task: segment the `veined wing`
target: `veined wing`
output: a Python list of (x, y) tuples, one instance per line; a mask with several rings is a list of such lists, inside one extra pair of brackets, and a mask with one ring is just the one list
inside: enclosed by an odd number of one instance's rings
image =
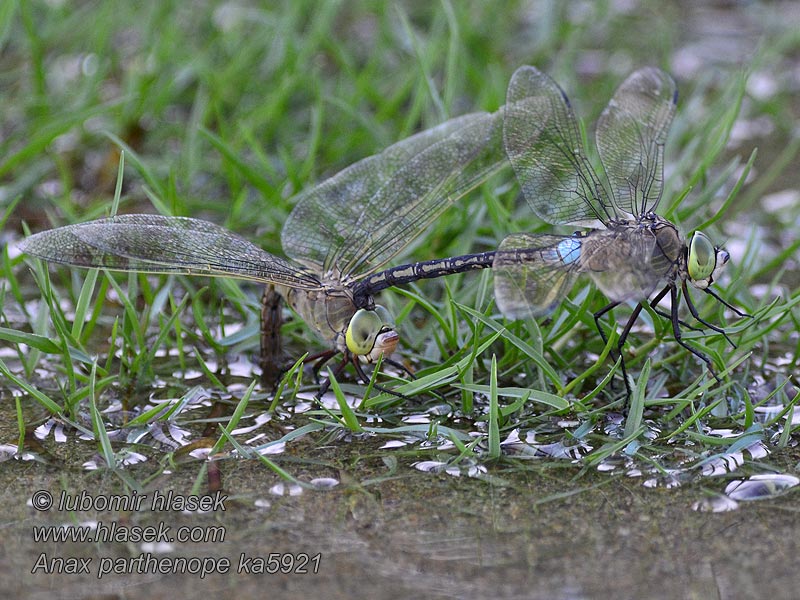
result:
[(649, 228), (618, 227), (610, 229), (592, 231), (581, 238), (580, 263), (579, 271), (590, 275), (598, 287), (608, 299), (614, 302), (621, 302), (629, 300), (640, 300), (648, 298), (667, 274), (671, 266), (657, 250), (655, 233)]
[(553, 224), (572, 224), (582, 226), (596, 226), (618, 216), (603, 182), (592, 167), (585, 153), (573, 112), (563, 91), (551, 78), (534, 67), (524, 66), (516, 70), (509, 85), (505, 110), (504, 137), (506, 151), (528, 204), (539, 218)]
[(303, 194), (284, 225), (282, 240), (285, 253), (296, 261), (325, 273), (356, 280), (376, 271), (409, 244), (456, 200), (501, 168), (505, 162), (501, 144), (502, 129), (500, 113), (475, 113), (456, 118), (393, 145), (380, 154), (363, 160)]
[(139, 214), (112, 217), (58, 228), (35, 234), (22, 242), (21, 249), (28, 254), (53, 262), (83, 267), (155, 273), (178, 273), (209, 276), (223, 276), (272, 283), (308, 290), (320, 289), (320, 281), (302, 268), (267, 252), (229, 231), (210, 222), (189, 218)]
[(648, 67), (634, 72), (619, 87), (598, 120), (596, 132), (596, 141), (599, 153), (611, 186), (614, 199), (620, 209), (635, 216), (655, 210), (663, 191), (663, 153), (668, 131), (676, 111), (677, 89), (674, 80), (666, 73), (656, 68)]
[(671, 265), (656, 249), (656, 239), (652, 230), (646, 228), (618, 227), (591, 231), (584, 235), (563, 236), (553, 235), (519, 234), (508, 236), (502, 243), (496, 254), (493, 266), (495, 278), (495, 295), (499, 309), (508, 318), (516, 319), (540, 316), (551, 311), (569, 291), (578, 274), (588, 273), (608, 299), (615, 302), (644, 299), (650, 296), (656, 287), (668, 274)]
[(496, 302), (503, 315), (511, 319), (523, 319), (544, 315), (554, 309), (571, 288), (580, 269), (581, 238), (571, 236), (524, 234), (514, 234), (505, 238), (497, 251), (492, 268), (494, 276)]

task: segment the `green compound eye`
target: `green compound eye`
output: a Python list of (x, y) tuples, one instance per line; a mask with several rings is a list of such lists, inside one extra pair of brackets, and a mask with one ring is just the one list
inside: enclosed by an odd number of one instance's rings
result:
[(345, 338), (347, 347), (354, 355), (365, 355), (371, 352), (377, 337), (382, 327), (382, 322), (381, 318), (376, 311), (363, 309), (359, 309), (352, 317), (346, 332)]
[(688, 271), (690, 279), (695, 282), (704, 282), (708, 285), (710, 278), (714, 271), (716, 265), (717, 253), (716, 249), (710, 239), (706, 235), (701, 232), (695, 232), (690, 242), (688, 256)]
[(374, 309), (374, 313), (380, 318), (381, 324), (381, 329), (395, 329), (395, 323), (392, 315), (389, 310), (381, 305), (375, 305)]
[[(380, 345), (376, 349), (376, 342), (381, 335), (381, 341), (389, 338), (380, 334), (394, 333), (394, 321), (389, 311), (381, 305), (375, 305), (374, 310), (360, 309), (354, 314), (346, 331), (345, 338), (347, 348), (354, 354), (360, 356), (370, 355), (375, 349), (377, 354), (389, 349)], [(389, 336), (396, 346), (397, 335)], [(393, 345), (390, 351), (395, 350)]]

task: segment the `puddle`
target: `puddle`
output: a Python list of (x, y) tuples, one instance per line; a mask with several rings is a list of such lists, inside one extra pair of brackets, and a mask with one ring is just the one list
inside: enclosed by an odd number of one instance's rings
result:
[(745, 479), (732, 481), (725, 487), (725, 496), (737, 502), (769, 499), (783, 494), (800, 483), (800, 479), (794, 476), (782, 474), (758, 474)]
[(717, 513), (734, 511), (739, 508), (738, 502), (723, 494), (716, 494), (695, 502), (692, 506), (693, 510), (700, 512), (712, 512)]
[(269, 493), (270, 493), (276, 496), (300, 496), (303, 492), (303, 488), (298, 484), (289, 484), (281, 482), (269, 487)]
[(470, 477), (479, 477), (488, 473), (486, 466), (479, 464), (475, 461), (463, 460), (456, 464), (452, 464), (445, 461), (428, 460), (430, 461), (420, 461), (412, 463), (411, 466), (420, 471), (428, 473), (443, 473), (455, 477), (459, 477), (463, 476)]

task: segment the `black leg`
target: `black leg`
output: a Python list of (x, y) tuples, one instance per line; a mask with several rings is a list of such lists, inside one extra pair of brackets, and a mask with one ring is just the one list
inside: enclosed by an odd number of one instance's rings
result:
[(620, 363), (625, 383), (626, 393), (626, 402), (629, 402), (631, 397), (632, 392), (628, 378), (623, 353), (623, 347), (632, 328), (639, 316), (643, 307), (641, 303), (637, 304), (627, 322), (618, 340), (617, 349), (619, 356)]
[(407, 375), (413, 380), (417, 379), (416, 378), (415, 374), (408, 369), (405, 365), (388, 357), (384, 357), (383, 362), (384, 364), (388, 364), (402, 371)]
[(726, 307), (731, 310), (739, 316), (745, 318), (753, 318), (752, 315), (742, 312), (727, 302), (717, 294), (710, 288), (704, 288), (703, 291), (713, 297), (722, 304)]
[(702, 319), (699, 314), (688, 292), (687, 284), (684, 282), (682, 286), (687, 305), (693, 317), (700, 323), (718, 333), (722, 334), (728, 343), (734, 348), (736, 348), (736, 346), (723, 329)]
[[(671, 314), (657, 308), (658, 303), (663, 299), (665, 295), (669, 292), (670, 286), (667, 286), (656, 296), (649, 303), (654, 312), (658, 315), (669, 320), (672, 318)], [(679, 324), (684, 327), (694, 331), (702, 331), (702, 329), (693, 326), (679, 319)]]
[[(334, 368), (333, 375), (338, 381), (348, 364), (352, 364), (356, 372), (359, 381), (364, 384), (368, 384), (370, 379), (356, 356), (347, 351), (343, 357), (341, 362)], [(313, 368), (315, 379), (319, 384), (320, 380), (319, 374), (322, 367), (339, 352), (334, 350), (329, 350), (306, 358), (305, 363), (316, 361)], [(376, 384), (372, 386), (379, 391), (406, 400), (410, 400), (410, 398), (400, 393)], [(321, 383), (315, 398), (318, 400), (330, 389), (330, 378)], [(401, 365), (392, 361), (392, 363), (407, 372), (413, 378), (414, 376), (406, 369)], [(383, 362), (388, 362), (385, 358)]]
[(593, 314), (594, 318), (597, 330), (598, 330), (605, 345), (608, 343), (608, 338), (603, 330), (600, 323), (600, 319), (606, 314), (612, 310), (620, 304), (619, 302), (612, 302), (607, 305), (598, 311)]
[[(631, 390), (627, 375), (627, 371), (622, 351), (624, 343), (633, 325), (641, 310), (641, 304), (637, 306), (627, 323), (617, 344), (616, 355), (612, 352), (612, 358), (619, 359), (626, 392), (626, 407), (630, 400), (631, 394)], [(600, 319), (620, 304), (619, 302), (612, 302), (593, 314), (596, 326), (600, 334), (604, 344), (608, 345), (608, 338), (601, 325)]]
[(336, 350), (329, 350), (321, 352), (306, 357), (303, 362), (306, 364), (313, 363), (312, 371), (316, 382), (319, 383), (319, 375), (321, 368), (335, 356), (339, 352)]
[[(337, 351), (332, 350), (322, 354), (328, 354), (328, 356), (323, 356), (317, 355), (317, 362), (315, 362), (313, 369), (316, 381), (320, 382), (319, 374), (321, 367), (337, 354)], [(345, 353), (340, 362), (333, 370), (333, 376), (338, 380), (347, 365), (353, 361), (349, 352)], [(330, 380), (329, 378), (322, 382), (318, 391), (315, 396), (316, 400), (320, 400), (330, 387)], [(358, 367), (355, 369), (358, 371)]]
[[(417, 379), (416, 375), (401, 363), (390, 358), (385, 357), (382, 362), (390, 365), (404, 372), (410, 379), (415, 380)], [(382, 391), (405, 399), (410, 400), (411, 398), (388, 389), (384, 388), (378, 388)], [(428, 392), (439, 398), (443, 403), (447, 402), (446, 398), (438, 392), (431, 390)]]
[[(367, 376), (360, 362), (356, 356), (352, 355), (352, 362), (359, 377), (364, 384), (369, 384), (371, 378)], [(377, 384), (373, 384), (373, 387), (379, 391), (406, 400), (411, 400), (408, 396)], [(384, 358), (382, 362), (385, 363), (389, 363), (402, 369), (413, 378), (415, 377), (404, 367), (395, 361), (390, 361), (392, 359)]]
[(682, 335), (680, 329), (680, 322), (678, 318), (678, 293), (676, 285), (670, 288), (672, 306), (671, 306), (673, 334), (677, 342), (683, 347), (689, 351), (706, 364), (709, 371), (720, 384), (722, 382), (715, 372), (712, 364), (708, 356), (697, 350), (682, 340)]
[(357, 374), (359, 381), (365, 384), (368, 384), (370, 380), (370, 376), (367, 375), (357, 357), (353, 354), (351, 361)]

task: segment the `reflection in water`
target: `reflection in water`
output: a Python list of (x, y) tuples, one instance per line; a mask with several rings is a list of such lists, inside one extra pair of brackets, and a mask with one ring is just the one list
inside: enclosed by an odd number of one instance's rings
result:
[(781, 474), (758, 474), (745, 479), (739, 479), (729, 482), (725, 489), (725, 494), (716, 494), (694, 503), (692, 507), (694, 510), (708, 512), (724, 512), (738, 509), (739, 502), (761, 500), (773, 498), (781, 495), (790, 489), (800, 484), (800, 478), (794, 476)]
[(515, 429), (501, 443), (501, 447), (512, 453), (523, 457), (540, 458), (545, 457), (570, 460), (575, 461), (587, 455), (593, 448), (583, 439), (576, 439), (560, 440), (548, 443), (535, 442), (536, 436), (534, 432), (526, 432), (522, 440), (519, 429)]
[(390, 440), (378, 448), (380, 449), (390, 449), (403, 447), (416, 441), (412, 438), (410, 442), (407, 440)]
[(59, 421), (54, 418), (51, 418), (36, 428), (34, 432), (35, 437), (40, 440), (44, 440), (52, 433), (55, 442), (59, 443), (63, 443), (67, 441), (64, 425)]
[(303, 488), (299, 484), (279, 482), (269, 489), (269, 493), (278, 496), (300, 496), (303, 492)]
[(254, 449), (259, 455), (275, 455), (284, 453), (286, 449), (286, 442), (274, 441), (275, 442), (270, 442)]
[(420, 461), (412, 463), (411, 467), (412, 466), (416, 469), (423, 472), (439, 473), (444, 471), (448, 463), (444, 461), (437, 461), (429, 460), (427, 461)]
[(230, 435), (240, 435), (251, 432), (261, 427), (265, 423), (269, 422), (272, 418), (270, 414), (265, 412), (263, 412), (253, 416), (253, 425), (248, 426), (244, 427), (240, 427), (232, 431)]
[(0, 463), (13, 458), (20, 459), (24, 461), (34, 460), (36, 459), (36, 455), (30, 452), (24, 452), (20, 455), (18, 452), (18, 446), (11, 444), (0, 444)]
[(725, 494), (730, 498), (737, 501), (748, 501), (766, 499), (777, 496), (794, 487), (800, 483), (800, 479), (794, 476), (781, 474), (760, 474), (751, 476), (747, 479), (731, 481), (726, 487)]
[(464, 459), (455, 464), (453, 464), (443, 461), (430, 460), (426, 461), (419, 461), (411, 464), (414, 468), (420, 471), (432, 473), (445, 473), (452, 476), (457, 477), (464, 475), (468, 477), (479, 477), (487, 473), (487, 467), (474, 461)]
[[(745, 463), (744, 453), (747, 452), (755, 460), (763, 458), (769, 455), (769, 450), (761, 440), (757, 440), (740, 451), (731, 451), (719, 454), (709, 457), (700, 463), (701, 471), (701, 475), (707, 477), (723, 475), (735, 471)], [(735, 443), (732, 447), (736, 447)]]
[(580, 459), (587, 454), (592, 449), (585, 441), (580, 440), (573, 443), (567, 443), (560, 441), (548, 444), (534, 444), (530, 446), (535, 452), (535, 456), (544, 456), (552, 458), (565, 459), (576, 461)]
[(337, 479), (328, 477), (321, 477), (317, 478), (311, 479), (309, 483), (313, 486), (318, 489), (329, 489), (339, 485), (340, 482)]
[(693, 510), (701, 512), (726, 512), (736, 510), (738, 509), (738, 503), (727, 496), (720, 494), (714, 494), (696, 502), (692, 506)]
[[(128, 449), (125, 449), (118, 452), (114, 455), (115, 461), (115, 467), (131, 466), (148, 460), (146, 456)], [(107, 468), (109, 466), (103, 458), (96, 457), (83, 463), (82, 466), (85, 470), (90, 471)]]
[(402, 418), (402, 422), (408, 424), (429, 424), (431, 421), (431, 417), (429, 414), (422, 413), (418, 414), (413, 414), (406, 416)]
[(682, 473), (678, 470), (670, 470), (666, 472), (657, 474), (643, 481), (643, 486), (647, 488), (657, 488), (659, 487), (669, 489), (680, 487), (682, 485), (680, 477)]

